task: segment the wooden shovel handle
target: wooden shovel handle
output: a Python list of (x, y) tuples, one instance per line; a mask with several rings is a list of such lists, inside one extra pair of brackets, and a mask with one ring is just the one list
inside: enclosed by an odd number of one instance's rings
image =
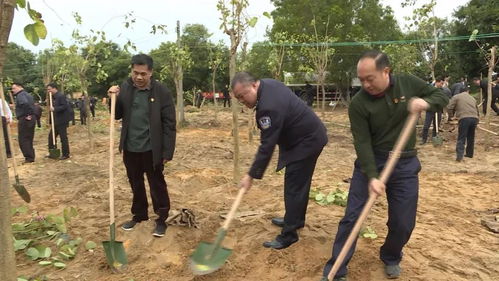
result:
[[(390, 154), (388, 160), (383, 169), (379, 178), (384, 184), (386, 184), (400, 156), (401, 152), (405, 146), (410, 136), (417, 121), (418, 117), (418, 113), (411, 113), (407, 119), (402, 130), (401, 134), (397, 140), (393, 150)], [(345, 258), (353, 243), (357, 237), (361, 227), (370, 211), (377, 197), (375, 193), (370, 193), (368, 200), (362, 210), (355, 224), (334, 264), (327, 277), (329, 281), (332, 280)]]
[(56, 142), (55, 131), (54, 117), (52, 109), (53, 105), (52, 97), (52, 93), (50, 91), (49, 94), (49, 103), (50, 107), (49, 110), (50, 114), (51, 122), (52, 135), (53, 145), (56, 146)]
[(112, 225), (115, 221), (114, 198), (114, 175), (113, 171), (114, 163), (114, 134), (115, 116), (116, 98), (116, 94), (112, 93), (110, 94), (111, 102), (110, 127), (109, 150), (109, 196), (110, 218), (110, 224)]
[[(7, 128), (7, 133), (12, 155), (13, 165), (14, 174), (16, 177), (18, 176), (17, 171), (16, 154), (13, 141), (12, 138), (11, 129), (9, 124), (6, 124)], [(3, 88), (3, 85), (0, 85), (0, 99), (1, 97), (3, 115), (7, 117), (7, 110), (5, 107), (6, 103), (8, 107), (8, 105), (5, 99)]]
[(240, 188), (236, 198), (226, 218), (222, 227), (225, 230), (227, 230), (234, 216), (236, 211), (242, 200), (244, 193), (248, 190), (245, 188)]

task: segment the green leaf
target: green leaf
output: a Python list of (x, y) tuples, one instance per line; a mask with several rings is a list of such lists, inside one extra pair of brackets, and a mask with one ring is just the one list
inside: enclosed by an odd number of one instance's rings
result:
[(271, 19), (271, 17), (270, 13), (266, 12), (263, 12), (263, 16), (267, 17), (267, 18)]
[(36, 21), (34, 24), (34, 28), (36, 33), (40, 39), (45, 39), (47, 34), (47, 30), (45, 24), (41, 21)]
[(97, 244), (95, 242), (91, 241), (87, 241), (86, 245), (85, 243), (85, 247), (88, 251), (89, 250), (93, 249), (97, 247)]
[(26, 255), (30, 257), (30, 259), (34, 260), (38, 259), (40, 254), (39, 255), (39, 251), (35, 248), (32, 247), (30, 248), (26, 251)]
[(258, 19), (257, 17), (255, 17), (251, 18), (248, 22), (248, 25), (251, 27), (255, 27), (256, 23), (257, 23)]
[(39, 42), (39, 37), (36, 32), (34, 24), (30, 24), (25, 26), (24, 31), (25, 36), (29, 42), (30, 41), (34, 46), (37, 46)]
[(26, 247), (33, 241), (29, 239), (23, 240), (24, 239), (18, 240), (17, 241), (14, 237), (14, 247), (15, 251), (21, 250), (26, 248)]
[(56, 262), (52, 265), (54, 265), (54, 267), (62, 269), (66, 267), (66, 264), (61, 262)]
[(320, 192), (315, 196), (315, 200), (318, 201), (322, 201), (325, 197), (326, 196), (322, 193)]
[(53, 263), (50, 261), (41, 261), (40, 260), (39, 265), (44, 266), (50, 265)]
[(68, 254), (64, 252), (60, 251), (59, 254), (63, 259), (68, 260), (72, 258), (73, 257)]
[(26, 6), (26, 0), (17, 0), (16, 3), (19, 7), (24, 9)]
[(11, 212), (12, 216), (13, 216), (17, 214), (23, 214), (27, 213), (28, 209), (26, 206), (20, 206), (22, 207), (12, 208)]
[(50, 257), (50, 256), (52, 252), (50, 247), (48, 247), (41, 245), (39, 245), (35, 247), (38, 250), (39, 254), (39, 258), (46, 258)]
[(18, 276), (17, 281), (30, 281), (26, 278), (28, 277), (19, 277)]
[(334, 193), (332, 192), (331, 192), (327, 195), (326, 200), (326, 202), (330, 204), (334, 202), (336, 197)]

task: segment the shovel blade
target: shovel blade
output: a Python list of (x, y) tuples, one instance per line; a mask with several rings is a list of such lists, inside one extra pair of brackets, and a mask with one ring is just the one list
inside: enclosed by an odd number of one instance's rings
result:
[(54, 159), (58, 159), (60, 157), (61, 153), (62, 152), (58, 149), (56, 148), (54, 149), (49, 149), (49, 158)]
[(108, 263), (112, 268), (119, 270), (123, 268), (128, 264), (126, 253), (124, 247), (123, 242), (117, 241), (104, 241), (102, 242)]
[(26, 189), (23, 185), (18, 182), (14, 183), (13, 186), (14, 188), (20, 196), (25, 202), (30, 203), (31, 200), (29, 192)]
[(205, 242), (201, 242), (198, 246), (194, 252), (191, 257), (191, 268), (195, 275), (202, 275), (211, 273), (217, 270), (222, 267), (232, 252), (233, 250), (221, 247), (218, 247), (214, 244)]
[(443, 139), (439, 136), (434, 137), (432, 138), (432, 142), (433, 146), (438, 147), (436, 146), (441, 146), (443, 143)]

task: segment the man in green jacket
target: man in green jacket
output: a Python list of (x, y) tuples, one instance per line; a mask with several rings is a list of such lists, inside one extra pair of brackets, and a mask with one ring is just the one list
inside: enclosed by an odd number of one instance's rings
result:
[[(415, 148), (416, 134), (412, 134), (393, 172), (386, 185), (378, 179), (380, 172), (385, 164), (410, 112), (419, 113), (425, 110), (436, 112), (440, 111), (448, 102), (448, 98), (443, 92), (414, 76), (405, 74), (397, 75), (391, 74), (388, 56), (380, 51), (372, 50), (362, 55), (357, 66), (357, 73), (363, 87), (353, 98), (349, 108), (349, 115), (357, 158), (354, 167), (345, 215), (339, 224), (338, 231), (333, 246), (332, 256), (325, 266), (322, 280), (327, 280), (327, 276), (347, 239), (371, 192), (381, 196), (386, 192), (388, 204), (388, 233), (384, 244), (380, 250), (380, 257), (385, 265), (385, 272), (388, 278), (398, 278), (401, 270), (399, 264), (402, 258), (402, 249), (409, 239), (415, 224), (418, 195), (418, 174), (421, 168)], [(355, 244), (348, 253), (333, 280), (346, 280), (347, 266), (354, 252)]]

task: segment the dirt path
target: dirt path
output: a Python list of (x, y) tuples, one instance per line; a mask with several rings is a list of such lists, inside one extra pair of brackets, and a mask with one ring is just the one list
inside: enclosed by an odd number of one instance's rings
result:
[[(17, 252), (18, 275), (44, 275), (50, 280), (123, 280), (129, 281), (184, 280), (266, 280), (314, 281), (320, 279), (323, 265), (330, 255), (331, 244), (344, 211), (341, 206), (322, 206), (310, 201), (306, 226), (300, 233), (300, 241), (286, 250), (279, 251), (262, 248), (262, 243), (278, 234), (279, 229), (269, 223), (271, 217), (283, 214), (283, 176), (274, 172), (275, 159), (268, 168), (264, 180), (258, 181), (244, 199), (240, 211), (259, 211), (263, 214), (236, 220), (232, 225), (224, 245), (235, 250), (227, 263), (221, 270), (206, 276), (193, 277), (188, 265), (188, 258), (201, 239), (211, 241), (222, 220), (219, 215), (227, 212), (237, 192), (232, 182), (232, 139), (230, 133), (231, 114), (227, 111), (219, 112), (220, 127), (211, 127), (213, 112), (209, 110), (186, 113), (191, 125), (178, 133), (175, 159), (165, 168), (173, 209), (190, 208), (197, 214), (200, 229), (170, 226), (165, 237), (158, 239), (152, 237), (153, 221), (141, 224), (131, 232), (117, 231), (118, 240), (125, 241), (130, 265), (125, 273), (110, 274), (102, 248), (98, 247), (93, 254), (82, 248), (66, 269), (59, 271), (52, 268), (43, 268), (25, 258), (23, 252)], [(402, 280), (499, 280), (499, 236), (488, 231), (479, 223), (482, 212), (499, 206), (499, 150), (484, 152), (482, 148), (484, 132), (478, 130), (478, 140), (475, 158), (462, 163), (456, 163), (454, 154), (455, 136), (448, 132), (442, 135), (449, 140), (441, 149), (426, 145), (420, 148), (420, 158), (423, 168), (420, 174), (420, 197), (417, 224), (404, 255)], [(89, 152), (85, 128), (73, 125), (69, 130), (72, 158), (68, 161), (56, 161), (43, 158), (46, 153), (47, 129), (36, 132), (37, 163), (20, 166), (21, 180), (29, 189), (33, 200), (29, 208), (46, 214), (59, 212), (66, 207), (76, 207), (80, 215), (70, 223), (70, 236), (98, 242), (108, 239), (107, 164), (107, 142), (106, 117), (97, 119), (96, 148)], [(350, 177), (355, 156), (349, 129), (340, 125), (349, 123), (344, 109), (327, 115), (329, 143), (319, 159), (312, 187), (328, 192), (337, 188), (347, 190), (349, 185), (342, 181)], [(382, 197), (375, 205), (367, 223), (380, 235), (376, 240), (360, 239), (355, 256), (350, 264), (349, 280), (385, 280), (377, 252), (386, 235), (386, 200)], [(120, 154), (115, 160), (117, 224), (130, 218), (131, 195)], [(243, 171), (250, 165), (258, 143), (247, 144), (247, 113), (241, 117), (241, 155)], [(22, 201), (13, 193), (13, 206), (22, 206)], [(98, 112), (102, 117), (106, 112)]]

